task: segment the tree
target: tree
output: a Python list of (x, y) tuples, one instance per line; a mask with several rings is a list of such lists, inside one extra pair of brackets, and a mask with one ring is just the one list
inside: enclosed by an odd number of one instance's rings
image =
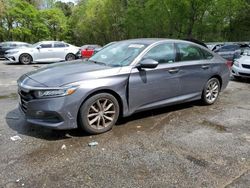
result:
[(54, 9), (46, 9), (41, 11), (40, 14), (42, 18), (43, 23), (46, 25), (49, 30), (49, 38), (55, 40), (64, 40), (65, 35), (67, 31), (67, 27), (66, 18), (62, 11), (61, 10), (57, 8), (52, 8)]

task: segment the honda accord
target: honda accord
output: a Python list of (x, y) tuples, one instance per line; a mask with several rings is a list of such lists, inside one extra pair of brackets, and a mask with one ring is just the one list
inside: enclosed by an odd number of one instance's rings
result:
[(204, 47), (188, 41), (164, 39), (134, 39), (117, 42), (105, 48), (83, 63), (84, 60), (54, 64), (46, 67), (26, 74), (20, 77), (18, 81), (18, 91), (20, 98), (20, 108), (29, 123), (56, 129), (70, 129), (79, 127), (92, 134), (102, 133), (111, 129), (119, 117), (125, 117), (137, 112), (180, 103), (197, 100), (202, 100), (204, 104), (211, 105), (216, 101), (221, 91), (226, 88), (229, 81), (230, 72), (225, 60), (216, 54)]

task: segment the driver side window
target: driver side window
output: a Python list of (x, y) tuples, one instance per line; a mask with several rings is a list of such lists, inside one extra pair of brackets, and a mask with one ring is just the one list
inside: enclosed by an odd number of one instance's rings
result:
[(43, 48), (52, 48), (52, 44), (40, 44), (40, 47)]
[(175, 50), (174, 44), (170, 43), (163, 43), (165, 44), (160, 44), (154, 47), (147, 52), (143, 58), (144, 59), (152, 59), (156, 61), (160, 64), (167, 63), (171, 63), (175, 62), (176, 55)]

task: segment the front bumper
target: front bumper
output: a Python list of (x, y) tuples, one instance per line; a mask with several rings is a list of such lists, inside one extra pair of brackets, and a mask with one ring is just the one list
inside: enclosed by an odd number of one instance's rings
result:
[(5, 54), (4, 57), (11, 62), (15, 63), (19, 62), (19, 55), (17, 54)]
[(30, 92), (26, 92), (19, 89), (19, 108), (23, 113), (27, 122), (35, 125), (42, 126), (54, 129), (70, 129), (77, 128), (77, 121), (78, 105), (77, 101), (73, 98), (74, 94), (71, 96), (57, 97), (53, 98), (39, 99), (35, 99)]
[(249, 68), (245, 68), (241, 66), (243, 65), (239, 64), (239, 67), (238, 67), (234, 65), (233, 64), (232, 69), (231, 71), (233, 76), (243, 77), (250, 78), (250, 66)]

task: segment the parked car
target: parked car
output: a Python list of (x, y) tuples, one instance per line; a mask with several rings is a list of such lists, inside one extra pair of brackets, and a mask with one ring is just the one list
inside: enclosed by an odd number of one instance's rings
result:
[(105, 48), (94, 55), (83, 64), (81, 59), (71, 63), (62, 63), (56, 64), (25, 74), (18, 79), (18, 89), (20, 97), (20, 108), (29, 123), (56, 129), (70, 129), (79, 127), (90, 133), (95, 134), (104, 132), (110, 130), (119, 117), (125, 117), (137, 112), (170, 105), (201, 99), (205, 104), (210, 105), (216, 101), (221, 91), (226, 88), (229, 81), (230, 73), (225, 60), (216, 54), (204, 47), (188, 41), (164, 39), (135, 39), (117, 42)]
[(66, 43), (65, 42), (55, 41), (43, 41), (33, 44), (31, 47), (27, 48), (19, 49), (7, 50), (5, 54), (5, 58), (12, 62), (18, 62), (24, 64), (29, 64), (33, 62), (51, 62), (68, 61), (76, 59), (76, 55), (75, 55), (79, 49), (80, 48)]
[(246, 44), (239, 44), (241, 52), (242, 55), (245, 51), (250, 51), (250, 45)]
[(7, 50), (21, 48), (29, 47), (32, 45), (24, 42), (8, 41), (10, 42), (1, 42), (0, 45), (0, 58), (5, 58), (4, 55)]
[(217, 53), (224, 58), (228, 60), (232, 61), (236, 58), (240, 56), (241, 53), (240, 46), (236, 44), (227, 44), (229, 45), (225, 45), (213, 51)]
[(232, 74), (234, 77), (234, 78), (238, 79), (243, 77), (248, 78), (250, 78), (250, 49), (249, 51), (244, 53), (244, 55), (243, 55), (239, 58), (234, 61), (232, 68)]
[(91, 45), (85, 45), (81, 47), (80, 48), (77, 54), (78, 57), (81, 58), (89, 58), (93, 55), (96, 48), (101, 48), (101, 46), (99, 45), (93, 44)]
[(206, 43), (206, 45), (208, 48), (209, 49), (213, 51), (214, 51), (219, 48), (225, 45), (226, 44), (222, 43), (215, 42), (213, 43)]

